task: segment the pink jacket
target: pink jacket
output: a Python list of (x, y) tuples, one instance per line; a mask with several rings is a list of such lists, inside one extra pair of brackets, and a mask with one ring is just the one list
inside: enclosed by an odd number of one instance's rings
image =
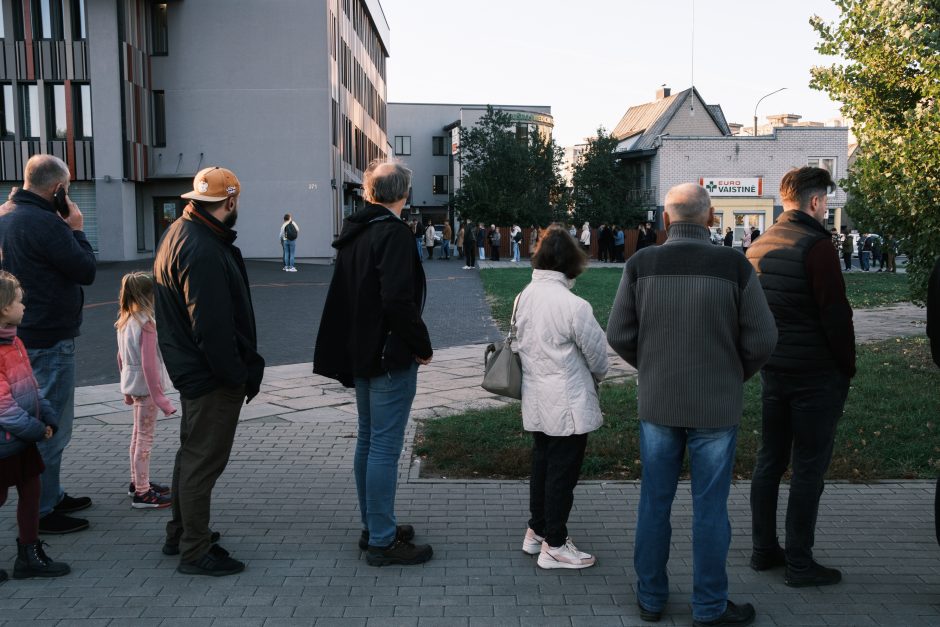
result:
[(165, 395), (164, 388), (166, 379), (164, 366), (157, 343), (157, 334), (154, 322), (134, 316), (130, 318), (124, 326), (117, 331), (118, 347), (118, 363), (121, 374), (121, 392), (126, 396), (151, 396), (157, 406), (167, 415), (173, 414), (176, 410)]

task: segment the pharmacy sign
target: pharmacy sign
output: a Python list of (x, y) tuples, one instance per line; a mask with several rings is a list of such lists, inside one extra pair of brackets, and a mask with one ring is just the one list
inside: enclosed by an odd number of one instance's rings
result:
[(760, 197), (762, 194), (762, 178), (707, 177), (701, 177), (698, 183), (707, 190), (711, 196), (722, 197)]

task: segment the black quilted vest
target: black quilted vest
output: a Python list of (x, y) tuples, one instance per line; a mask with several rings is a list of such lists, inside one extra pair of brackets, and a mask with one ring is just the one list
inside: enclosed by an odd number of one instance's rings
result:
[(836, 363), (820, 321), (820, 315), (806, 271), (806, 258), (811, 248), (820, 240), (830, 240), (830, 235), (821, 224), (805, 213), (791, 210), (783, 213), (774, 225), (749, 247), (747, 255), (757, 274), (778, 328), (778, 342), (773, 354), (764, 367), (769, 370), (800, 373), (817, 372), (836, 369)]

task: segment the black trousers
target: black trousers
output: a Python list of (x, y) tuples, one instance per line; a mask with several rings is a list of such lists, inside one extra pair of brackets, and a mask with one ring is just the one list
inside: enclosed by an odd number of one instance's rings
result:
[(842, 415), (849, 387), (850, 378), (838, 371), (808, 375), (782, 373), (763, 370), (761, 374), (762, 388), (762, 438), (751, 486), (752, 536), (754, 550), (759, 553), (774, 550), (778, 542), (776, 526), (779, 483), (792, 459), (792, 472), (787, 510), (785, 548), (788, 565), (797, 570), (811, 566), (819, 502), (824, 488), (824, 477), (831, 461), (837, 424)]
[(464, 247), (464, 251), (466, 256), (466, 265), (470, 267), (476, 267), (477, 246), (475, 244), (473, 245)]
[(527, 525), (537, 534), (545, 538), (549, 546), (556, 547), (563, 545), (568, 537), (567, 524), (573, 502), (573, 491), (578, 481), (586, 447), (587, 434), (582, 434), (567, 436), (550, 436), (540, 432), (533, 432), (532, 467), (530, 483), (530, 519)]
[(500, 261), (500, 245), (491, 244), (491, 261)]
[(842, 254), (844, 265), (846, 270), (851, 270), (852, 266), (852, 253), (844, 253)]
[(197, 560), (209, 551), (210, 545), (210, 516), (211, 494), (216, 482), (226, 467), (232, 448), (241, 407), (245, 401), (245, 386), (219, 388), (197, 399), (181, 399), (182, 415), (180, 427), (180, 446), (175, 459), (172, 481), (172, 517), (166, 526), (166, 541), (170, 544), (179, 544), (181, 561), (186, 562)]

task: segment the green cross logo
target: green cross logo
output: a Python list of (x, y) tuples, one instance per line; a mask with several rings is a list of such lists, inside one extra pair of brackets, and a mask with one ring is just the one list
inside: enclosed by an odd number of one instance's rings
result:
[(710, 180), (706, 186), (705, 186), (708, 192), (711, 193), (715, 191), (713, 190), (717, 189), (717, 187), (714, 183), (714, 181)]

